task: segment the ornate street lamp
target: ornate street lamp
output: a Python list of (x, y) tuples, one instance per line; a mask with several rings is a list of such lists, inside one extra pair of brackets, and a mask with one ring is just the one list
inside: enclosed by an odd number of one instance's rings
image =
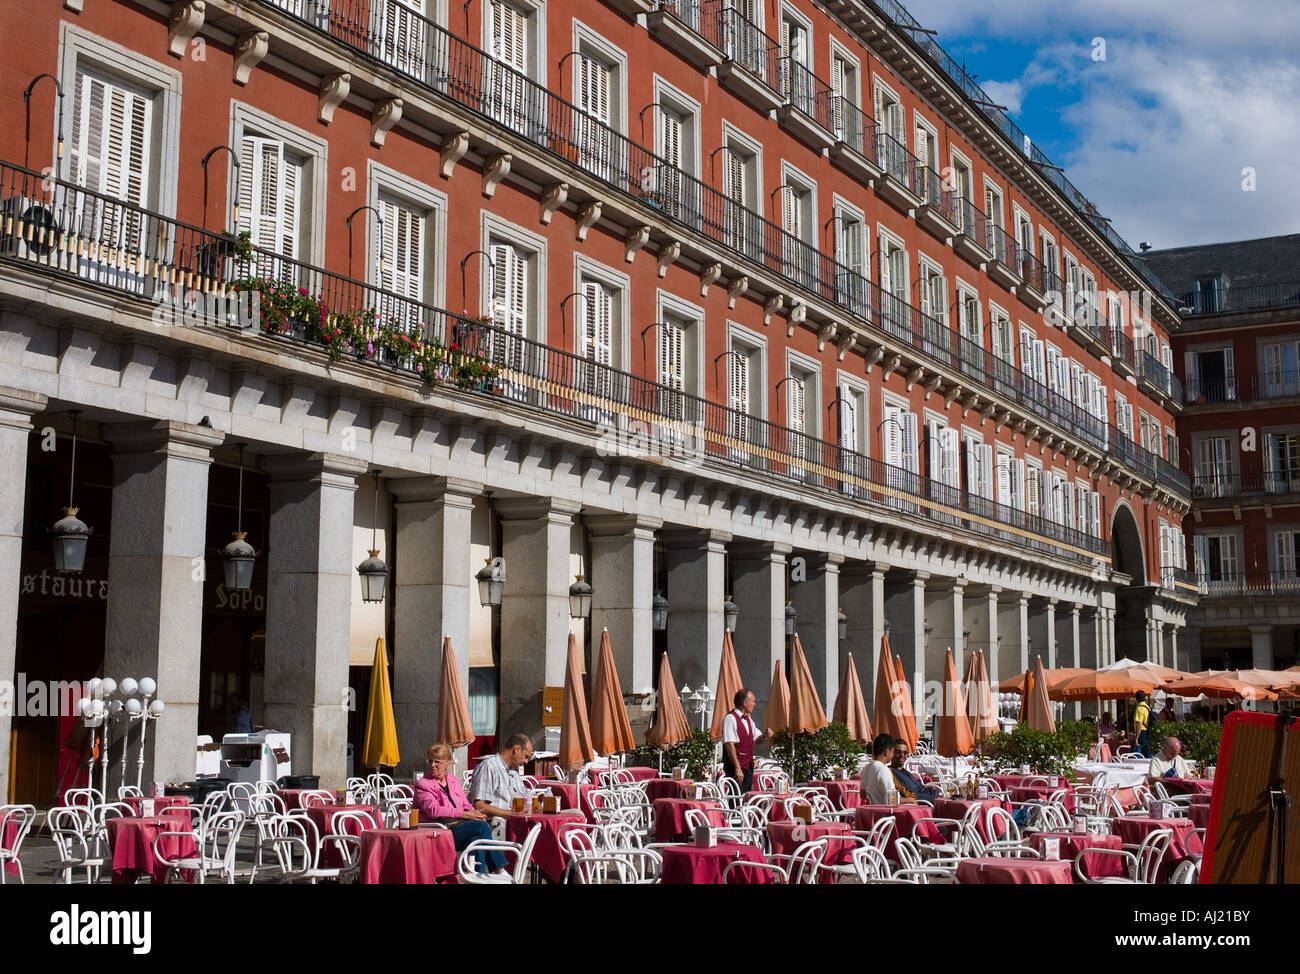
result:
[(652, 606), (652, 626), (654, 631), (662, 631), (666, 630), (668, 617), (669, 603), (667, 599), (660, 593), (656, 592), (653, 599)]
[(791, 602), (787, 602), (785, 609), (785, 632), (787, 636), (793, 636), (797, 628), (797, 612), (794, 608)]
[(377, 509), (380, 479), (378, 470), (373, 472), (374, 478), (374, 518), (372, 522), (372, 545), (368, 552), (369, 557), (356, 567), (360, 576), (363, 602), (379, 603), (384, 600), (388, 571), (388, 566), (379, 556), (379, 550), (376, 543), (377, 525)]
[(83, 572), (88, 540), (93, 530), (76, 516), (79, 509), (74, 502), (77, 416), (81, 410), (70, 410), (73, 422), (68, 506), (62, 509), (64, 516), (53, 525), (50, 531), (54, 539), (53, 551), (55, 568), (58, 572), (78, 573)]
[(568, 591), (571, 617), (575, 619), (584, 619), (589, 616), (591, 608), (593, 588), (584, 581), (584, 576), (576, 575), (574, 583), (570, 586)]
[(841, 641), (845, 640), (847, 636), (848, 624), (847, 616), (842, 609), (838, 611), (837, 624), (838, 636)]
[(731, 596), (726, 596), (723, 604), (724, 626), (726, 631), (733, 632), (735, 631), (739, 613), (738, 606), (731, 600)]
[(251, 588), (255, 559), (258, 552), (245, 540), (246, 534), (242, 530), (242, 499), (243, 459), (246, 443), (242, 442), (235, 445), (239, 448), (239, 479), (237, 509), (237, 528), (233, 535), (233, 539), (221, 550), (224, 566), (224, 583), (227, 590), (243, 591)]
[(502, 603), (503, 590), (506, 577), (503, 559), (490, 557), (485, 560), (485, 565), (476, 574), (480, 597), (482, 607), (499, 607)]

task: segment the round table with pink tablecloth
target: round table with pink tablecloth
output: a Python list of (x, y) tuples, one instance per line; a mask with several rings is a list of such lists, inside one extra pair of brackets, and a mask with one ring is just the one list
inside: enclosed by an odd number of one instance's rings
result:
[(128, 816), (109, 818), (106, 823), (107, 835), (111, 853), (112, 882), (116, 884), (134, 883), (142, 874), (148, 874), (156, 884), (163, 882), (168, 868), (155, 858), (153, 850), (154, 839), (163, 832), (178, 832), (187, 834), (169, 837), (160, 843), (162, 855), (173, 860), (197, 855), (197, 846), (191, 833), (191, 821), (188, 812), (173, 812), (147, 818)]
[[(663, 861), (661, 883), (673, 885), (704, 884), (721, 884), (723, 872), (728, 864), (735, 861), (765, 862), (762, 851), (755, 846), (733, 843), (721, 843), (711, 848), (701, 848), (688, 844), (666, 847), (660, 850)], [(732, 871), (732, 883), (753, 884), (765, 884), (773, 881), (768, 871), (738, 869)]]
[(359, 882), (363, 884), (433, 884), (456, 874), (456, 855), (453, 835), (447, 829), (422, 827), (408, 830), (376, 829), (362, 831), (361, 841)]
[(1209, 779), (1179, 778), (1172, 777), (1162, 779), (1162, 783), (1169, 795), (1181, 794), (1204, 795), (1208, 796), (1212, 795), (1214, 787), (1214, 781)]
[(587, 783), (583, 783), (579, 785), (567, 782), (559, 782), (546, 780), (538, 782), (538, 789), (547, 789), (553, 794), (561, 798), (561, 808), (565, 810), (577, 810), (577, 795), (581, 794), (581, 810), (589, 823), (594, 823), (595, 819), (593, 814), (590, 793), (595, 786)]
[[(629, 773), (634, 781), (640, 781), (660, 778), (660, 774), (655, 768), (638, 766), (618, 769), (613, 770)], [(593, 784), (601, 785), (603, 777), (607, 774), (609, 769), (592, 769), (588, 772), (590, 779)]]
[[(987, 813), (990, 808), (1002, 808), (1010, 813), (1009, 802), (994, 798), (982, 799), (968, 799), (949, 798), (937, 800), (934, 804), (933, 817), (962, 821), (971, 808), (977, 806), (981, 807), (976, 829), (984, 842), (992, 841), (989, 835), (987, 825)], [(1000, 832), (996, 838), (1002, 837)]]
[(581, 812), (572, 810), (555, 813), (528, 814), (515, 812), (506, 817), (506, 840), (515, 843), (523, 843), (533, 825), (540, 824), (543, 829), (533, 849), (531, 860), (547, 878), (557, 883), (562, 880), (567, 863), (567, 858), (560, 843), (559, 836), (564, 825), (569, 823), (586, 824), (586, 817)]
[(1005, 857), (981, 857), (961, 860), (956, 871), (957, 882), (963, 884), (990, 884), (1013, 885), (1036, 884), (1073, 884), (1072, 863), (1064, 860), (1052, 861)]
[[(849, 862), (858, 844), (851, 836), (852, 829), (849, 823), (840, 821), (822, 821), (810, 823), (787, 821), (767, 823), (767, 831), (772, 855), (790, 856), (803, 843), (829, 836), (828, 853), (824, 861), (826, 865), (836, 865)], [(825, 878), (827, 882), (833, 877), (828, 873)], [(836, 839), (837, 835), (847, 837), (843, 839)]]
[(859, 806), (862, 802), (859, 779), (835, 779), (809, 782), (812, 786), (825, 788), (832, 805), (841, 810), (850, 810)]
[(1008, 791), (1008, 798), (1012, 803), (1046, 802), (1058, 791), (1065, 791), (1063, 798), (1063, 804), (1067, 812), (1073, 814), (1075, 807), (1075, 799), (1072, 789), (1066, 788), (1055, 788), (1039, 784), (1037, 785), (1024, 785), (1011, 787)]
[(361, 804), (345, 805), (328, 805), (312, 804), (305, 809), (306, 816), (316, 825), (317, 835), (322, 839), (319, 856), (319, 864), (321, 868), (340, 868), (343, 864), (342, 855), (337, 843), (323, 841), (326, 835), (337, 834), (334, 824), (335, 815), (345, 812), (359, 812), (368, 817), (371, 823), (368, 827), (354, 819), (345, 820), (345, 834), (359, 836), (371, 828), (378, 828), (381, 824), (378, 806)]
[(662, 778), (645, 781), (645, 793), (648, 800), (653, 803), (657, 798), (687, 798), (687, 788), (693, 787), (694, 783), (692, 779), (681, 779)]
[(132, 815), (137, 817), (144, 816), (145, 802), (152, 802), (152, 815), (161, 815), (174, 808), (185, 808), (191, 805), (191, 798), (184, 795), (151, 798), (138, 796), (127, 797), (121, 800), (131, 808)]
[(1157, 882), (1166, 882), (1176, 867), (1185, 859), (1201, 855), (1203, 847), (1199, 836), (1191, 834), (1194, 824), (1189, 818), (1177, 818), (1156, 819), (1139, 816), (1127, 816), (1114, 819), (1112, 825), (1114, 832), (1121, 837), (1124, 844), (1139, 846), (1150, 832), (1162, 829), (1171, 829), (1173, 834), (1169, 847), (1158, 873)]
[[(1093, 833), (1057, 832), (1041, 832), (1031, 834), (1027, 841), (1041, 853), (1045, 853), (1048, 839), (1056, 839), (1059, 843), (1058, 859), (1073, 862), (1084, 849), (1097, 849), (1120, 850), (1123, 842), (1118, 835)], [(1124, 861), (1119, 857), (1085, 852), (1081, 869), (1091, 879), (1110, 876), (1118, 876), (1124, 874)]]
[(912, 839), (915, 830), (918, 841), (926, 843), (942, 843), (944, 839), (941, 831), (935, 824), (924, 821), (935, 816), (930, 806), (917, 804), (892, 806), (863, 804), (854, 809), (854, 828), (860, 831), (869, 831), (880, 819), (893, 816), (895, 827), (884, 849), (885, 856), (892, 860), (897, 860), (895, 844), (897, 839), (901, 837)]
[(654, 815), (654, 842), (682, 841), (690, 837), (685, 818), (686, 811), (693, 809), (705, 812), (710, 824), (719, 827), (725, 825), (725, 819), (718, 802), (714, 800), (694, 800), (667, 798), (661, 798), (653, 801)]

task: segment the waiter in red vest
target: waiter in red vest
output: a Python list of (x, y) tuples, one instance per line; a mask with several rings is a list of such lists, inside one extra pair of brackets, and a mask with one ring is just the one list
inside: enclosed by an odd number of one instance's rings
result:
[(738, 781), (742, 794), (751, 791), (753, 786), (754, 748), (755, 744), (765, 739), (766, 735), (760, 732), (752, 717), (756, 702), (755, 694), (750, 690), (743, 688), (733, 696), (734, 709), (725, 716), (722, 723), (722, 737), (724, 752), (724, 768), (727, 775)]

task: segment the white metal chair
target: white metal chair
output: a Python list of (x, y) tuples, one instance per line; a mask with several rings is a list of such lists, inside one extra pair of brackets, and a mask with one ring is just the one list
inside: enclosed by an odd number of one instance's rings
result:
[(986, 814), (986, 832), (988, 836), (995, 837), (986, 842), (983, 854), (988, 856), (1018, 858), (1041, 858), (1040, 852), (1025, 841), (1012, 815), (1000, 807), (990, 807)]
[(660, 884), (662, 870), (662, 857), (654, 849), (629, 849), (620, 851), (592, 852), (580, 852), (573, 859), (575, 884), (599, 884), (616, 883), (620, 885)]
[(1201, 870), (1201, 860), (1197, 858), (1189, 858), (1184, 860), (1174, 869), (1169, 881), (1171, 885), (1198, 884)]
[(852, 851), (850, 865), (859, 883), (866, 883), (872, 880), (892, 877), (892, 871), (889, 863), (881, 850), (871, 846), (862, 846)]
[(724, 776), (716, 783), (721, 798), (726, 806), (734, 808), (740, 805), (743, 799), (743, 795), (738, 782), (728, 776)]
[(68, 789), (64, 795), (65, 807), (93, 807), (103, 803), (105, 797), (98, 789), (91, 787)]
[[(1159, 829), (1147, 834), (1139, 846), (1127, 845), (1121, 850), (1094, 848), (1082, 849), (1075, 860), (1074, 871), (1078, 882), (1090, 884), (1150, 884), (1155, 883), (1172, 839), (1173, 833), (1172, 829)], [(1089, 877), (1084, 871), (1085, 854), (1097, 854), (1120, 858), (1125, 867), (1124, 874), (1117, 876)]]
[[(34, 806), (28, 804), (0, 806), (0, 885), (4, 885), (10, 863), (15, 867), (19, 883), (26, 884), (20, 856), (23, 843), (35, 820), (36, 811)], [(11, 836), (6, 844), (5, 835)]]
[(117, 790), (117, 799), (120, 801), (132, 797), (143, 798), (144, 794), (140, 788), (132, 785), (121, 785)]
[(87, 883), (96, 883), (105, 858), (97, 851), (97, 840), (98, 830), (89, 808), (84, 805), (55, 807), (48, 812), (46, 821), (55, 847), (57, 858), (51, 867), (63, 876), (63, 884), (72, 884), (72, 870), (85, 869)]
[(755, 872), (771, 874), (775, 884), (788, 884), (790, 880), (789, 874), (786, 869), (775, 863), (770, 862), (758, 863), (741, 860), (734, 860), (725, 866), (722, 873), (722, 884), (727, 885), (741, 884), (731, 879), (733, 875), (745, 877), (744, 884), (750, 884), (749, 877)]
[(769, 861), (778, 860), (777, 864), (786, 859), (786, 870), (791, 884), (816, 884), (819, 879), (821, 866), (827, 854), (829, 842), (827, 838), (823, 837), (803, 843), (789, 856), (779, 854), (769, 857)]
[(335, 796), (329, 792), (324, 790), (311, 790), (303, 793), (300, 797), (300, 807), (305, 808), (315, 805), (333, 805), (335, 802)]
[(853, 831), (854, 835), (866, 839), (869, 846), (884, 852), (888, 846), (896, 826), (896, 819), (892, 815), (879, 818), (868, 831)]
[[(235, 882), (235, 857), (244, 822), (243, 813), (235, 810), (221, 812), (206, 820), (197, 832), (162, 832), (155, 836), (152, 845), (155, 860), (167, 868), (163, 883), (169, 883), (182, 871), (192, 871), (198, 883), (203, 884), (212, 876), (218, 877), (228, 884)], [(193, 854), (174, 859), (166, 858), (159, 846), (166, 837), (193, 837), (196, 848)]]
[[(535, 824), (530, 830), (522, 843), (480, 839), (472, 842), (461, 852), (457, 864), (457, 874), (461, 883), (483, 885), (522, 884), (526, 882), (529, 863), (542, 828), (541, 824)], [(482, 875), (476, 872), (477, 859), (474, 854), (479, 851), (497, 851), (508, 857), (513, 856), (515, 860), (514, 868), (505, 876), (493, 874)]]

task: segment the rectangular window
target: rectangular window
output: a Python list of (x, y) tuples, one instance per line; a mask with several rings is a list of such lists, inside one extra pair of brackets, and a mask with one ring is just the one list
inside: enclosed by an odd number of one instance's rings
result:
[(529, 77), (532, 57), (531, 16), (504, 0), (490, 0), (490, 51), (493, 59), (484, 65), (486, 76), (483, 80), (488, 114), (497, 121), (517, 131), (526, 133), (530, 131)]
[(1260, 377), (1263, 398), (1273, 398), (1300, 395), (1300, 341), (1288, 340), (1283, 342), (1271, 342), (1263, 345), (1263, 373)]
[(1271, 493), (1282, 494), (1300, 492), (1300, 433), (1289, 432), (1266, 434), (1265, 471), (1265, 487)]
[(604, 399), (612, 393), (612, 375), (610, 368), (614, 363), (614, 321), (616, 298), (614, 290), (602, 282), (584, 278), (580, 289), (582, 296), (582, 356), (591, 364), (583, 370), (583, 390)]
[(947, 322), (947, 304), (946, 279), (943, 275), (941, 269), (934, 265), (922, 260), (919, 266), (920, 279), (918, 289), (921, 313), (928, 315), (940, 324), (946, 326)]
[(1273, 587), (1285, 586), (1286, 590), (1293, 590), (1300, 576), (1300, 531), (1289, 529), (1275, 531), (1273, 550), (1273, 576), (1271, 583)]
[(1236, 536), (1231, 534), (1196, 534), (1194, 540), (1195, 568), (1202, 591), (1209, 595), (1228, 594), (1240, 590), (1243, 583)]
[(390, 292), (408, 300), (396, 302), (384, 295), (379, 296), (381, 318), (398, 322), (407, 332), (416, 332), (426, 317), (423, 310), (426, 263), (425, 249), (428, 245), (427, 214), (423, 211), (412, 207), (393, 197), (379, 195), (378, 206), (382, 218), (383, 260), (377, 251), (374, 255), (377, 264), (375, 279), (383, 291)]
[(871, 317), (866, 282), (867, 229), (860, 216), (836, 207), (835, 234), (836, 289), (838, 301), (854, 312), (866, 318)]
[(862, 137), (861, 124), (856, 108), (857, 92), (856, 72), (857, 67), (854, 63), (838, 53), (833, 51), (831, 61), (830, 81), (832, 92), (832, 115), (835, 135), (838, 140), (844, 141), (860, 149)]
[(1043, 484), (1043, 472), (1039, 463), (1032, 461), (1026, 461), (1025, 483), (1026, 501), (1026, 512), (1032, 516), (1046, 516), (1045, 512)]
[(607, 179), (611, 170), (613, 145), (611, 135), (612, 117), (611, 92), (615, 70), (609, 65), (590, 55), (580, 54), (574, 58), (576, 115), (574, 135), (580, 166)]
[[(531, 317), (530, 256), (527, 252), (507, 242), (493, 241), (488, 249), (491, 255), (491, 316), (496, 327), (515, 336), (529, 337)], [(523, 364), (524, 348), (523, 343), (494, 332), (489, 347), (490, 357), (496, 362), (508, 368), (520, 368)]]
[(902, 245), (889, 238), (881, 236), (879, 240), (879, 274), (881, 297), (882, 327), (900, 337), (910, 337), (910, 317), (908, 313), (908, 289), (906, 252)]
[[(904, 126), (904, 114), (902, 106), (895, 94), (878, 82), (874, 91), (875, 117), (879, 134), (890, 138), (900, 146), (905, 145)], [(882, 157), (895, 155), (887, 150), (881, 152)]]
[(426, 49), (427, 25), (422, 16), (425, 12), (425, 0), (388, 0), (371, 8), (378, 21), (379, 57), (390, 65), (407, 74), (423, 79), (426, 65)]
[[(254, 246), (292, 260), (299, 258), (301, 226), (300, 208), (303, 167), (301, 160), (291, 154), (283, 142), (246, 133), (240, 146), (239, 189), (239, 232), (249, 232)], [(260, 254), (256, 258), (257, 276), (293, 283), (299, 278), (297, 266)]]

